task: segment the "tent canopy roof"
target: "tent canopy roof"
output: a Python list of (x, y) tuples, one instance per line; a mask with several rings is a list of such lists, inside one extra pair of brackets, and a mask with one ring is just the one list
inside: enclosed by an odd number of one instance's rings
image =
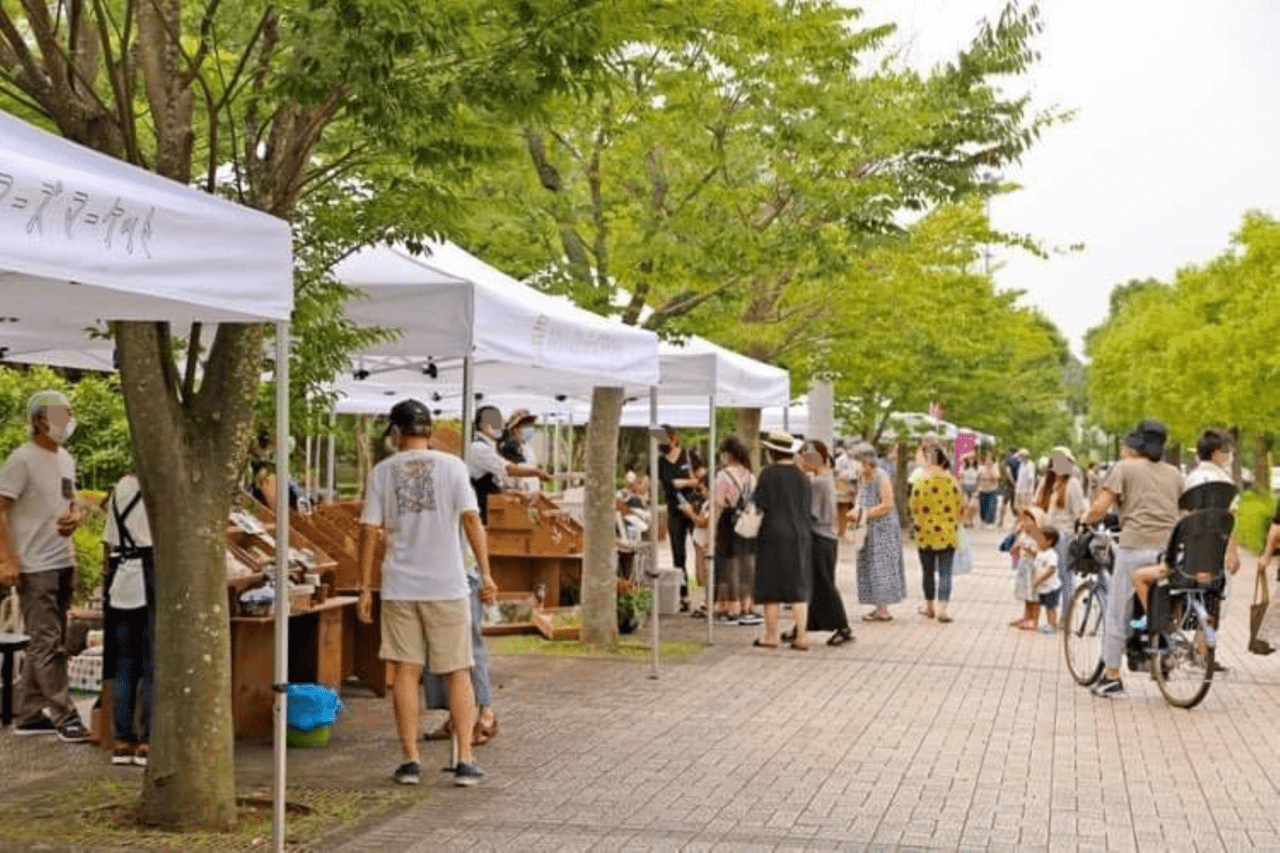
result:
[(402, 330), (398, 339), (370, 348), (360, 365), (389, 383), (423, 382), (422, 369), (430, 361), (436, 365), (437, 379), (456, 382), (460, 377), (459, 359), (471, 353), (475, 361), (477, 386), (551, 394), (588, 393), (594, 385), (652, 385), (658, 382), (658, 341), (653, 333), (613, 322), (562, 299), (532, 289), (450, 243), (430, 243), (428, 253), (419, 257), (393, 247), (379, 246), (362, 250), (339, 264), (334, 273), (339, 281), (361, 292), (345, 306), (348, 317), (358, 323)]
[(7, 114), (0, 113), (0, 148), (4, 154), (0, 188), (0, 346), (12, 354), (56, 347), (71, 349), (91, 348), (87, 329), (101, 330), (111, 320), (167, 321), (172, 323), (281, 321), (289, 318), (293, 302), (291, 232), (288, 223), (155, 175), (33, 127)]

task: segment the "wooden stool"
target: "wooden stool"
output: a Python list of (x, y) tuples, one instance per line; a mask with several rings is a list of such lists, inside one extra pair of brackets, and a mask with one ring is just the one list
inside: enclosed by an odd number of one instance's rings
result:
[(7, 726), (12, 722), (13, 716), (12, 702), (13, 698), (13, 681), (14, 657), (17, 652), (26, 648), (30, 639), (26, 634), (6, 633), (0, 633), (0, 680), (2, 684), (0, 699), (0, 725)]

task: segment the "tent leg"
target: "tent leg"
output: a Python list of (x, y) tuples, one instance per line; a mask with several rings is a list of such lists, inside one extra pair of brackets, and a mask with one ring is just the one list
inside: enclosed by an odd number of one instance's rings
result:
[(461, 404), (462, 430), (462, 448), (461, 456), (465, 462), (469, 462), (471, 458), (471, 447), (473, 439), (473, 426), (475, 406), (474, 389), (474, 366), (473, 357), (469, 355), (464, 358), (463, 365), (462, 399)]
[(327, 460), (326, 483), (326, 491), (331, 500), (336, 500), (336, 411), (331, 410), (329, 417), (328, 454)]
[(709, 520), (707, 554), (708, 565), (706, 599), (707, 617), (707, 642), (710, 646), (713, 642), (716, 581), (715, 558), (716, 525), (718, 512), (715, 503), (715, 483), (717, 463), (716, 397), (714, 391), (709, 400), (709, 444), (707, 453), (709, 498)]
[(275, 325), (276, 436), (277, 440), (276, 467), (276, 550), (274, 620), (274, 699), (273, 752), (274, 772), (273, 795), (273, 849), (279, 853), (285, 850), (286, 822), (287, 760), (285, 739), (287, 718), (287, 694), (284, 687), (287, 681), (289, 597), (287, 593), (289, 549), (289, 461), (286, 449), (289, 432), (289, 324), (281, 322)]
[(651, 611), (652, 631), (652, 662), (650, 679), (659, 679), (660, 645), (659, 583), (660, 577), (658, 569), (658, 538), (659, 518), (658, 459), (657, 441), (652, 432), (657, 426), (658, 410), (657, 389), (655, 385), (650, 387), (649, 471), (650, 477), (650, 527), (651, 553), (648, 570), (653, 588), (653, 594)]

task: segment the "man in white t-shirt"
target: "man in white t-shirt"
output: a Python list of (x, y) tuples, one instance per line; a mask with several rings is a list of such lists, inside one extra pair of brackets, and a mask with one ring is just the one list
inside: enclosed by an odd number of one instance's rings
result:
[(74, 589), (75, 553), (72, 535), (82, 519), (76, 501), (74, 460), (62, 446), (76, 429), (71, 403), (59, 391), (40, 391), (27, 404), (31, 440), (13, 451), (0, 469), (0, 584), (18, 587), (25, 632), (29, 637), (20, 684), (21, 698), (13, 733), (21, 735), (55, 734), (66, 742), (86, 742), (90, 737), (68, 693), (65, 634), (68, 610)]
[(419, 687), (424, 661), (431, 672), (446, 677), (450, 710), (458, 751), (454, 782), (462, 787), (476, 784), (485, 774), (473, 761), (471, 736), (477, 712), (469, 675), (473, 665), (468, 581), (464, 561), (464, 533), (481, 573), (481, 599), (492, 602), (497, 590), (490, 573), (486, 538), (465, 464), (456, 457), (429, 449), (432, 416), (424, 404), (409, 398), (392, 407), (387, 433), (398, 450), (371, 470), (362, 515), (360, 558), (361, 584), (357, 613), (362, 623), (372, 623), (371, 585), (374, 550), (380, 534), (387, 538), (381, 585), (381, 657), (391, 663), (395, 714), (404, 760), (393, 776), (404, 785), (420, 782), (418, 738), (421, 697)]

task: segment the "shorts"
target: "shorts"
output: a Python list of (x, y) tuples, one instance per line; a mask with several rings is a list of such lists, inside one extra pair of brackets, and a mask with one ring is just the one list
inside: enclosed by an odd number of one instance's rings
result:
[(1040, 605), (1046, 608), (1057, 608), (1059, 604), (1061, 596), (1061, 586), (1059, 588), (1047, 593), (1039, 593), (1038, 598)]
[(381, 658), (389, 661), (425, 665), (429, 672), (440, 675), (473, 667), (471, 643), (471, 613), (468, 598), (454, 600), (432, 601), (383, 601), (381, 605)]

